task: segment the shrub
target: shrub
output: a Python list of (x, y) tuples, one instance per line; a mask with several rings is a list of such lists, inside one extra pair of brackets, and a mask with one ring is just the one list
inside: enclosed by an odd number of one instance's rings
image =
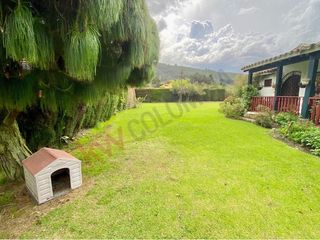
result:
[(275, 122), (281, 126), (284, 126), (292, 122), (297, 122), (298, 120), (298, 116), (292, 113), (289, 113), (284, 112), (280, 113), (276, 115), (274, 121), (275, 119)]
[(289, 139), (304, 146), (305, 147), (309, 148), (314, 155), (320, 156), (320, 129), (315, 127), (311, 122), (300, 121), (296, 120), (298, 121), (292, 121), (282, 126), (281, 130), (280, 130), (282, 134), (286, 136)]
[(250, 106), (252, 97), (260, 95), (259, 94), (259, 92), (257, 88), (252, 85), (247, 85), (243, 87), (240, 92), (240, 96), (242, 100), (242, 103), (245, 109), (248, 110)]
[(143, 97), (139, 97), (135, 99), (135, 108), (137, 108), (141, 106), (143, 102), (144, 104), (145, 101), (147, 96)]
[(272, 128), (274, 124), (273, 117), (273, 113), (270, 108), (269, 108), (265, 106), (259, 105), (261, 106), (258, 106), (258, 113), (255, 118), (256, 122), (256, 124), (266, 128)]
[(233, 118), (238, 119), (243, 116), (245, 112), (245, 108), (243, 106), (242, 101), (240, 98), (232, 97), (228, 97), (224, 102), (220, 104), (220, 112), (222, 112), (225, 116), (229, 118)]
[[(145, 98), (145, 102), (178, 102), (180, 97), (169, 89), (153, 88), (149, 88), (151, 89), (136, 89), (136, 96), (137, 98), (142, 97), (140, 98)], [(195, 95), (191, 96), (190, 100), (195, 101), (223, 101), (225, 98), (225, 89), (205, 89), (204, 91), (205, 95)]]

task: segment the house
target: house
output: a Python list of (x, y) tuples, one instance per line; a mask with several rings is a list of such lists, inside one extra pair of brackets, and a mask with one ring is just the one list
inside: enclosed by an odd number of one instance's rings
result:
[(36, 201), (40, 204), (44, 203), (54, 198), (68, 193), (71, 189), (75, 189), (81, 186), (82, 182), (81, 161), (69, 154), (63, 151), (47, 148), (42, 148), (42, 149), (30, 156), (22, 162), (24, 170), (26, 185), (30, 193)]
[(242, 68), (243, 72), (248, 72), (248, 84), (255, 84), (260, 90), (260, 97), (256, 97), (252, 99), (252, 111), (255, 111), (258, 105), (265, 105), (276, 111), (294, 111), (299, 114), (304, 118), (308, 118), (310, 113), (310, 100), (314, 97), (320, 95), (320, 68), (319, 64), (320, 52), (320, 42), (316, 43), (310, 44), (301, 44), (296, 48), (286, 53), (267, 59), (251, 64)]

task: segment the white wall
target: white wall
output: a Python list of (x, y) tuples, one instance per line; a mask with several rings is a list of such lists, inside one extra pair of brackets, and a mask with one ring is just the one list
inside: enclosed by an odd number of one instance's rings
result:
[(274, 96), (275, 94), (275, 89), (271, 87), (264, 87), (259, 91), (261, 96)]
[[(283, 67), (283, 77), (284, 77), (289, 73), (294, 71), (298, 71), (301, 72), (301, 81), (303, 82), (308, 80), (308, 69), (309, 61), (303, 61), (305, 62), (294, 63), (296, 64), (287, 65)], [(260, 86), (263, 86), (264, 82), (264, 80), (268, 79), (272, 79), (272, 84), (275, 85), (276, 83), (276, 72), (272, 74), (260, 76), (258, 77), (260, 84)], [(263, 87), (260, 91), (261, 96), (274, 96), (275, 92), (275, 89), (271, 87)], [(305, 92), (305, 88), (300, 88), (299, 95), (299, 96), (304, 97)], [(320, 71), (320, 65), (319, 63), (318, 71)]]
[(309, 61), (303, 61), (305, 62), (300, 62), (295, 64), (287, 65), (283, 67), (283, 77), (289, 73), (294, 71), (298, 71), (301, 72), (301, 80), (308, 79), (308, 67)]
[(36, 180), (34, 176), (24, 167), (24, 173), (26, 185), (30, 194), (33, 196), (36, 201), (38, 201), (37, 186)]
[(274, 74), (265, 74), (267, 75), (259, 76), (256, 78), (259, 79), (259, 83), (262, 88), (259, 92), (261, 96), (274, 96), (275, 94), (275, 89), (272, 87), (263, 87), (264, 85), (264, 81), (268, 79), (271, 79), (272, 81), (272, 85), (275, 85), (276, 83), (276, 75)]

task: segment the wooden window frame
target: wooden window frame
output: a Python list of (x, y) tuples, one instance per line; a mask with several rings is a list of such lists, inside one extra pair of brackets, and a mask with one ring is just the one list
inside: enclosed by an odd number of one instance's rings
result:
[[(265, 79), (263, 85), (265, 87), (272, 87), (272, 79)], [(266, 84), (267, 83), (269, 84)]]

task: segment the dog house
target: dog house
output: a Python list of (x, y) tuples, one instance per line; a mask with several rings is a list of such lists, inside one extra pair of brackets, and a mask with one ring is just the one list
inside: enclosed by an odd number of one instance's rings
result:
[(25, 176), (26, 185), (30, 193), (40, 205), (54, 198), (65, 194), (72, 190), (81, 186), (82, 182), (81, 161), (66, 152), (59, 150), (47, 148), (43, 148), (23, 161), (24, 172)]

